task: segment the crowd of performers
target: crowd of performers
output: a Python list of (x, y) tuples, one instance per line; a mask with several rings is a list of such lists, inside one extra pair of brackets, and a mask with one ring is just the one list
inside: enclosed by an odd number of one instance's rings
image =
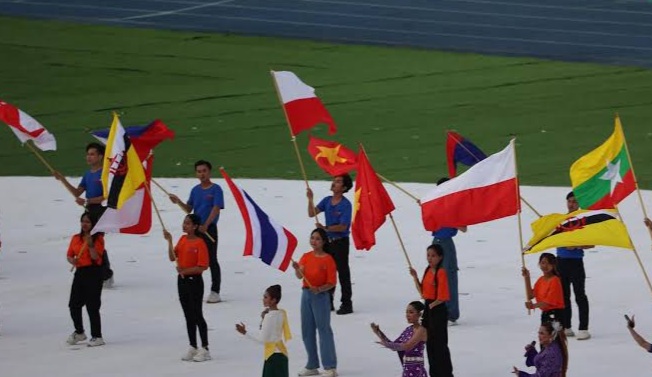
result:
[[(349, 234), (352, 212), (351, 202), (343, 195), (354, 186), (350, 176), (345, 174), (333, 178), (331, 186), (332, 195), (324, 198), (315, 206), (312, 191), (307, 189), (309, 218), (325, 213), (325, 224), (318, 222), (310, 235), (311, 250), (292, 263), (297, 278), (301, 280), (301, 333), (307, 356), (305, 367), (298, 372), (299, 376), (337, 376), (337, 356), (331, 321), (331, 314), (346, 315), (353, 313), (351, 274), (349, 266)], [(460, 313), (458, 300), (457, 259), (453, 236), (467, 228), (441, 228), (433, 233), (433, 242), (425, 248), (427, 266), (421, 273), (410, 267), (415, 286), (423, 300), (410, 302), (406, 309), (407, 328), (393, 341), (373, 322), (370, 328), (384, 347), (397, 352), (403, 367), (403, 377), (453, 377), (453, 365), (448, 343), (448, 328), (458, 324)], [(182, 224), (184, 234), (175, 243), (170, 232), (164, 231), (170, 261), (176, 263), (178, 294), (185, 319), (190, 347), (181, 360), (203, 362), (211, 359), (206, 322), (203, 315), (204, 291), (203, 272), (210, 268), (211, 285), (206, 303), (220, 303), (221, 272), (217, 257), (218, 232), (217, 225), (224, 202), (222, 188), (211, 180), (211, 163), (201, 160), (195, 163), (195, 172), (199, 181), (185, 202), (175, 195), (170, 195), (170, 201), (183, 207), (188, 214)], [(533, 375), (514, 367), (513, 372), (520, 376), (561, 377), (566, 375), (568, 363), (567, 337), (589, 340), (589, 304), (585, 291), (584, 250), (593, 246), (588, 245), (580, 248), (558, 248), (556, 256), (550, 253), (541, 254), (539, 264), (542, 274), (532, 287), (529, 270), (522, 268), (527, 294), (526, 309), (541, 309), (541, 322), (538, 332), (539, 352), (534, 341), (525, 347), (526, 365), (536, 367)], [(90, 347), (104, 346), (100, 313), (102, 289), (111, 287), (113, 279), (103, 235), (99, 233), (91, 235), (91, 230), (104, 210), (101, 177), (105, 146), (92, 142), (86, 149), (86, 160), (90, 167), (76, 188), (59, 172), (53, 173), (76, 197), (76, 203), (86, 208), (80, 219), (80, 232), (72, 236), (67, 253), (67, 260), (75, 270), (70, 296), (69, 307), (74, 329), (66, 342), (72, 346), (84, 342)], [(260, 330), (252, 333), (241, 323), (235, 325), (236, 331), (264, 345), (263, 376), (289, 376), (286, 342), (291, 336), (286, 312), (278, 307), (282, 296), (281, 285), (271, 285), (263, 294), (263, 309)], [(627, 326), (634, 340), (647, 351), (652, 352), (652, 346), (634, 330), (634, 318), (627, 317)], [(579, 312), (578, 334), (572, 330), (571, 287)], [(91, 337), (88, 342), (81, 315), (85, 305), (90, 321)], [(578, 205), (572, 192), (566, 198), (569, 213), (578, 210)], [(334, 304), (335, 290), (339, 281), (341, 302), (337, 311)], [(645, 218), (645, 223), (652, 231), (652, 222)], [(427, 356), (429, 368), (425, 367), (424, 349)]]

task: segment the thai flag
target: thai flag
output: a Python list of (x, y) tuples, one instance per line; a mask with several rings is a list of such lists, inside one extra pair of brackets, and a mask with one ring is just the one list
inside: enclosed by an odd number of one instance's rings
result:
[(480, 150), (477, 146), (473, 144), (470, 140), (466, 139), (457, 133), (452, 131), (447, 131), (447, 138), (446, 147), (449, 177), (452, 178), (456, 176), (457, 163), (461, 163), (470, 167), (487, 158), (486, 154)]
[(246, 230), (246, 240), (243, 256), (253, 256), (260, 259), (266, 264), (276, 268), (284, 272), (289, 265), (294, 251), (297, 245), (297, 240), (294, 235), (271, 219), (253, 200), (244, 190), (234, 184), (223, 168), (219, 169), (228, 185), (242, 214)]

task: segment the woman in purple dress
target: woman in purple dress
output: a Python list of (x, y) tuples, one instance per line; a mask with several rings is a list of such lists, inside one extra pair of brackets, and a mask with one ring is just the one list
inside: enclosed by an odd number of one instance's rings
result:
[(525, 347), (526, 366), (535, 366), (536, 371), (532, 374), (520, 370), (513, 366), (513, 373), (520, 377), (566, 377), (566, 373), (568, 365), (568, 353), (565, 335), (562, 326), (557, 322), (545, 322), (540, 326), (538, 335), (541, 351), (537, 352), (535, 348), (535, 341)]
[(425, 327), (420, 324), (421, 314), (425, 307), (423, 303), (419, 301), (414, 301), (409, 304), (406, 309), (406, 320), (410, 324), (396, 340), (392, 342), (387, 337), (380, 329), (378, 325), (374, 323), (371, 324), (372, 331), (380, 338), (380, 344), (392, 350), (397, 351), (403, 367), (402, 377), (428, 377), (424, 365), (424, 349), (427, 338), (427, 332)]

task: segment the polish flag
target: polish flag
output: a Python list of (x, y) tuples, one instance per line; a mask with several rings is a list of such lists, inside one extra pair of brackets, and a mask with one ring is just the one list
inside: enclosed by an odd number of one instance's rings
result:
[(291, 128), (292, 134), (294, 136), (321, 123), (327, 124), (331, 135), (336, 133), (337, 129), (333, 119), (321, 101), (315, 94), (315, 89), (307, 85), (298, 78), (294, 73), (287, 71), (271, 71), (278, 93)]
[(443, 227), (459, 227), (481, 223), (517, 214), (520, 210), (519, 187), (516, 171), (514, 141), (513, 139), (505, 149), (479, 162), (461, 175), (438, 186), (421, 199), (422, 217), (425, 229), (429, 231), (435, 231)]
[(39, 122), (26, 113), (14, 106), (0, 100), (0, 120), (6, 123), (22, 143), (32, 140), (35, 146), (44, 151), (52, 150), (56, 150), (56, 141), (53, 135), (46, 130)]

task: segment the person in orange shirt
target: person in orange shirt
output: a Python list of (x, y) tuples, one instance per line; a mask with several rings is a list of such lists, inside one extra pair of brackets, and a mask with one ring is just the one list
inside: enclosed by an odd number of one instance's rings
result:
[(297, 374), (301, 376), (319, 375), (319, 358), (317, 350), (316, 332), (319, 332), (321, 360), (324, 370), (322, 377), (336, 377), (337, 360), (333, 332), (331, 326), (330, 295), (329, 290), (336, 285), (337, 279), (336, 264), (332, 256), (326, 252), (329, 245), (326, 231), (320, 227), (311, 232), (310, 243), (313, 250), (303, 254), (298, 263), (293, 260), (292, 264), (296, 277), (303, 280), (303, 289), (301, 301), (301, 314), (302, 336), (308, 359), (306, 366)]
[(67, 260), (76, 269), (72, 284), (69, 302), (69, 307), (75, 330), (66, 341), (70, 345), (74, 345), (87, 339), (84, 330), (82, 315), (82, 308), (86, 305), (91, 327), (91, 340), (86, 344), (90, 347), (105, 345), (102, 337), (100, 312), (103, 281), (102, 258), (104, 251), (104, 241), (103, 234), (99, 233), (92, 235), (90, 233), (97, 219), (86, 211), (80, 218), (81, 228), (80, 232), (72, 237), (67, 253)]
[(429, 364), (429, 376), (434, 377), (453, 377), (453, 369), (450, 352), (448, 345), (448, 313), (446, 303), (450, 298), (447, 274), (442, 265), (444, 251), (440, 244), (433, 244), (428, 246), (427, 251), (428, 266), (424, 272), (421, 282), (415, 269), (410, 266), (410, 273), (414, 280), (415, 285), (419, 293), (425, 301), (425, 308), (423, 316), (423, 322), (427, 330), (427, 339), (426, 346)]
[[(189, 214), (184, 219), (182, 228), (185, 235), (181, 236), (174, 248), (172, 242), (172, 235), (164, 229), (164, 237), (168, 242), (168, 253), (170, 261), (177, 261), (176, 270), (178, 274), (177, 281), (179, 300), (184, 313), (190, 346), (189, 350), (181, 359), (185, 361), (203, 362), (211, 359), (208, 347), (207, 325), (203, 315), (202, 307), (204, 290), (204, 285), (202, 274), (209, 266), (209, 256), (207, 247), (199, 231), (201, 220), (197, 214)], [(197, 330), (198, 328), (202, 344), (201, 348), (197, 348)]]
[[(542, 253), (539, 259), (539, 266), (543, 274), (536, 282), (533, 289), (531, 285), (530, 271), (523, 266), (522, 272), (525, 282), (528, 301), (524, 305), (529, 309), (534, 309), (538, 308), (542, 310), (541, 323), (556, 321), (560, 321), (563, 317), (564, 301), (562, 283), (556, 268), (557, 262), (557, 258), (552, 253)], [(530, 301), (536, 298), (536, 304)]]

